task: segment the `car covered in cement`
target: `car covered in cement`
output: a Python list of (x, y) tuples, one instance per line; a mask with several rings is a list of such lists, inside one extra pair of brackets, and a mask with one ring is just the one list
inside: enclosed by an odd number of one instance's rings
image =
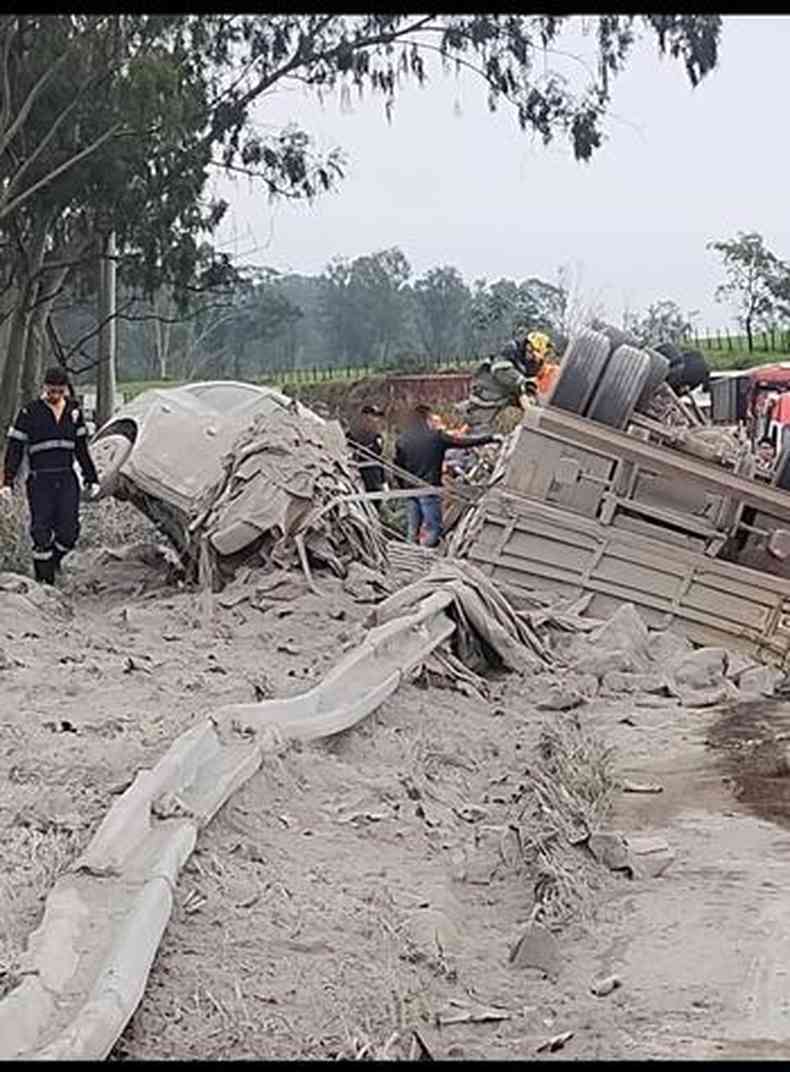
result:
[[(265, 523), (262, 518), (276, 500), (275, 485), (280, 485), (281, 515), (285, 504), (311, 496), (316, 472), (336, 472), (339, 491), (355, 490), (353, 468), (344, 464), (348, 454), (342, 429), (335, 421), (326, 421), (307, 407), (270, 387), (235, 381), (210, 381), (146, 390), (120, 408), (95, 434), (90, 447), (100, 475), (100, 494), (131, 501), (159, 526), (181, 553), (187, 551), (198, 514), (211, 504), (213, 492), (226, 491), (230, 461), (239, 443), (270, 430), (266, 445), (245, 445), (246, 454), (261, 459), (265, 453), (271, 470), (249, 509), (251, 531), (260, 532)], [(248, 482), (252, 460), (237, 483)]]

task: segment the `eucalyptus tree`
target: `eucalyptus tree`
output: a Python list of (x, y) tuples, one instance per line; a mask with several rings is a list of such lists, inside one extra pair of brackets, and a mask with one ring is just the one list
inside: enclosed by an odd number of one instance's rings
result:
[[(546, 145), (557, 137), (566, 139), (576, 159), (586, 161), (602, 144), (612, 81), (625, 66), (640, 31), (655, 35), (659, 50), (682, 62), (693, 85), (716, 66), (721, 23), (719, 16), (674, 15), (577, 17), (561, 15), (344, 15), (312, 14), (122, 15), (0, 15), (0, 320), (5, 358), (0, 390), (0, 434), (17, 404), (22, 383), (34, 380), (54, 298), (68, 286), (94, 284), (107, 235), (117, 236), (119, 281), (149, 298), (165, 285), (182, 312), (207, 289), (233, 284), (230, 259), (205, 251), (228, 206), (208, 195), (210, 177), (217, 169), (252, 176), (271, 197), (311, 198), (334, 185), (344, 174), (341, 151), (317, 152), (307, 130), (261, 126), (268, 94), (291, 81), (323, 96), (338, 87), (381, 95), (388, 115), (407, 78), (429, 87), (435, 71), (473, 71), (492, 109), (504, 103), (513, 108), (521, 130), (536, 133)], [(564, 31), (578, 24), (590, 49), (589, 75), (576, 87), (558, 71)]]

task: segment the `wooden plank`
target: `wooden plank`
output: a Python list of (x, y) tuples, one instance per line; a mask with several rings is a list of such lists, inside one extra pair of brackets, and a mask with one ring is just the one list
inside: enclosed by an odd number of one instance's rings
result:
[[(740, 567), (639, 536), (625, 536), (621, 530), (611, 530), (542, 504), (530, 503), (512, 528), (512, 521), (486, 514), (480, 534), (498, 532), (500, 540), (475, 541), (469, 548), (467, 557), (489, 569), (494, 580), (501, 580), (524, 591), (549, 588), (568, 594), (585, 591), (630, 602), (652, 612), (659, 612), (666, 620), (681, 619), (690, 637), (704, 643), (741, 641), (752, 653), (767, 649), (775, 659), (783, 659), (790, 649), (790, 583)], [(504, 547), (501, 538), (506, 523), (512, 534)]]
[(524, 415), (524, 427), (564, 436), (570, 443), (610, 452), (612, 456), (639, 463), (645, 468), (667, 477), (696, 482), (704, 489), (714, 494), (728, 496), (736, 495), (746, 504), (765, 511), (790, 524), (790, 494), (769, 486), (761, 486), (755, 482), (697, 458), (640, 440), (625, 433), (552, 407), (531, 407)]

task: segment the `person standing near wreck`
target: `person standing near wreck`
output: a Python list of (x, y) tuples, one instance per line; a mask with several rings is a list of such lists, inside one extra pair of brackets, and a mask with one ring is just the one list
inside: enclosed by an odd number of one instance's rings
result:
[(74, 466), (76, 458), (91, 499), (97, 495), (98, 476), (87, 446), (87, 430), (81, 410), (69, 396), (68, 377), (62, 368), (54, 367), (45, 373), (42, 397), (29, 403), (21, 409), (9, 433), (5, 456), (3, 485), (0, 489), (0, 501), (10, 503), (14, 482), (27, 449), (30, 470), (26, 484), (31, 521), (35, 580), (52, 585), (64, 555), (73, 549), (78, 538), (80, 489)]
[[(373, 404), (364, 404), (349, 428), (349, 443), (366, 492), (378, 492), (387, 488), (383, 466), (375, 461), (375, 457), (383, 457), (384, 443), (381, 423), (385, 412)], [(381, 509), (381, 501), (375, 501), (376, 508)]]
[[(448, 449), (474, 447), (504, 440), (501, 435), (490, 433), (467, 436), (452, 433), (431, 426), (431, 408), (424, 404), (419, 404), (414, 407), (407, 426), (397, 439), (394, 457), (394, 465), (433, 487), (440, 487), (444, 458)], [(406, 500), (409, 543), (419, 543), (421, 526), (425, 527), (427, 535), (426, 546), (435, 547), (440, 541), (442, 534), (442, 520), (441, 501), (438, 494), (410, 498)], [(402, 476), (397, 480), (403, 489), (412, 486)]]

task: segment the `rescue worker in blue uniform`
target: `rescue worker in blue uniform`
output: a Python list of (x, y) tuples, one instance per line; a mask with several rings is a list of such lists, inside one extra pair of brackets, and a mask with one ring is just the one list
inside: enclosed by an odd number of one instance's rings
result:
[(10, 501), (14, 482), (26, 451), (30, 469), (26, 485), (31, 522), (34, 573), (37, 581), (52, 584), (64, 556), (75, 547), (79, 533), (80, 486), (74, 466), (75, 458), (79, 465), (89, 498), (95, 498), (98, 493), (98, 476), (88, 449), (88, 433), (81, 409), (69, 395), (68, 377), (63, 369), (55, 367), (46, 371), (42, 397), (25, 405), (20, 411), (8, 434), (0, 501)]

